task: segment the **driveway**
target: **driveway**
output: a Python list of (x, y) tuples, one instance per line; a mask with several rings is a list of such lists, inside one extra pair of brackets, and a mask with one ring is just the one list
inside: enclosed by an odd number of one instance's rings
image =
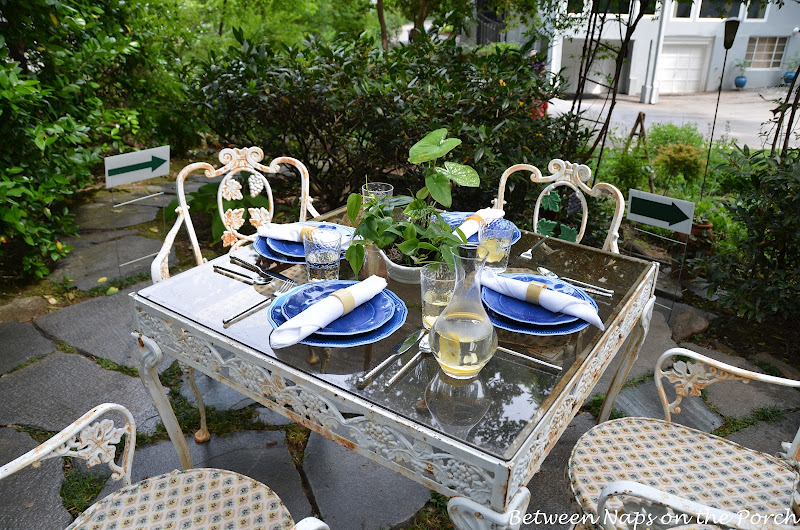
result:
[[(672, 122), (680, 125), (689, 122), (697, 123), (699, 131), (707, 137), (710, 135), (717, 99), (717, 91), (684, 95), (662, 95), (656, 105), (643, 104), (639, 102), (639, 96), (619, 95), (613, 112), (612, 125), (616, 128), (615, 135), (619, 137), (627, 137), (634, 124), (639, 112), (645, 112), (645, 123), (648, 128), (654, 123), (665, 122)], [(761, 148), (764, 144), (764, 138), (760, 135), (771, 130), (771, 125), (765, 123), (772, 118), (772, 110), (778, 105), (773, 100), (785, 98), (787, 87), (778, 86), (766, 88), (747, 90), (722, 90), (714, 138), (717, 139), (724, 135), (737, 139), (738, 144)], [(605, 115), (606, 99), (587, 96), (584, 100), (583, 107), (589, 116)], [(550, 102), (552, 111), (558, 113), (570, 111), (572, 100), (557, 99)], [(795, 137), (791, 143), (792, 147), (798, 147), (798, 141)]]

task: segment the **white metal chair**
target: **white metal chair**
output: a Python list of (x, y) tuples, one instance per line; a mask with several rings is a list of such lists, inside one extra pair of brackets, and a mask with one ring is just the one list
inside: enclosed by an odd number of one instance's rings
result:
[(615, 211), (605, 241), (601, 249), (618, 253), (619, 228), (625, 212), (625, 199), (619, 189), (608, 183), (598, 182), (591, 188), (586, 184), (591, 177), (591, 170), (588, 166), (581, 164), (575, 164), (558, 159), (552, 159), (548, 165), (548, 170), (552, 175), (544, 177), (538, 168), (529, 164), (519, 164), (509, 167), (501, 176), (497, 197), (493, 201), (493, 206), (498, 209), (503, 209), (506, 203), (504, 199), (506, 183), (509, 177), (519, 171), (527, 171), (531, 173), (530, 180), (535, 183), (548, 184), (539, 195), (535, 207), (533, 221), (533, 231), (538, 234), (539, 215), (543, 198), (549, 195), (551, 191), (559, 187), (568, 187), (575, 192), (580, 201), (582, 209), (582, 220), (576, 242), (580, 242), (584, 235), (588, 219), (588, 207), (584, 194), (597, 198), (604, 196), (609, 196), (616, 202)]
[[(680, 404), (684, 396), (700, 396), (702, 389), (715, 382), (736, 380), (746, 383), (753, 380), (800, 389), (800, 381), (765, 375), (734, 367), (683, 348), (673, 348), (661, 355), (655, 368), (655, 381), (666, 420), (647, 418), (623, 418), (599, 424), (584, 434), (573, 449), (568, 468), (571, 490), (588, 526), (599, 526), (608, 529), (641, 527), (673, 527), (691, 525), (711, 525), (747, 529), (798, 525), (800, 519), (792, 518), (797, 505), (799, 431), (792, 442), (781, 444), (783, 451), (778, 458), (744, 447), (734, 442), (671, 422), (671, 415), (680, 413)], [(676, 399), (669, 403), (661, 378), (666, 378), (674, 387)], [(663, 367), (675, 357), (681, 357), (667, 368)]]
[[(122, 480), (125, 486), (92, 505), (75, 519), (68, 529), (138, 528), (224, 528), (326, 530), (330, 527), (315, 517), (306, 518), (295, 525), (288, 511), (276, 494), (264, 484), (235, 472), (211, 468), (176, 471), (131, 484), (131, 472), (136, 436), (134, 419), (129, 410), (119, 404), (107, 403), (94, 408), (43, 444), (0, 467), (0, 479), (49, 458), (68, 456), (86, 460), (89, 467), (106, 463), (112, 472), (112, 480)], [(125, 438), (124, 450), (119, 462), (115, 462), (115, 451), (124, 434)], [(117, 428), (120, 416), (125, 424)]]
[[(216, 168), (205, 162), (192, 163), (181, 170), (176, 179), (176, 189), (179, 205), (176, 209), (178, 216), (161, 249), (151, 265), (151, 275), (154, 283), (169, 277), (168, 262), (169, 251), (180, 228), (185, 223), (197, 264), (204, 262), (191, 219), (184, 189), (184, 180), (195, 172), (203, 171), (206, 178), (210, 179), (224, 175), (219, 185), (217, 196), (218, 209), (225, 228), (222, 238), (223, 245), (233, 250), (245, 243), (255, 241), (256, 233), (245, 235), (239, 231), (245, 223), (245, 216), (249, 218), (249, 224), (256, 228), (271, 221), (274, 215), (274, 204), (271, 185), (266, 175), (279, 173), (282, 164), (293, 166), (300, 173), (301, 185), (299, 220), (305, 222), (309, 213), (314, 217), (319, 215), (309, 194), (310, 179), (308, 170), (304, 164), (292, 157), (281, 157), (273, 159), (268, 166), (260, 164), (264, 157), (263, 151), (259, 147), (239, 148), (225, 148), (219, 154), (219, 159), (223, 166)], [(245, 208), (229, 208), (223, 211), (223, 199), (227, 201), (242, 200), (243, 183), (245, 179), (249, 194), (253, 197), (265, 192), (268, 199), (269, 208), (248, 208), (245, 215)]]

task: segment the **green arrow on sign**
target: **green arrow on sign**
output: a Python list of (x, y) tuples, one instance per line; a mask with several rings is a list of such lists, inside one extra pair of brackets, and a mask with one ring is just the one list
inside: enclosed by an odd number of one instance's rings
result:
[(111, 169), (107, 172), (109, 176), (113, 176), (149, 168), (153, 171), (167, 161), (155, 156), (151, 156), (151, 161), (134, 164), (127, 166), (122, 166), (118, 168)]
[(670, 226), (689, 219), (689, 217), (673, 202), (669, 204), (654, 201), (639, 197), (631, 197), (631, 213), (657, 220), (668, 222)]

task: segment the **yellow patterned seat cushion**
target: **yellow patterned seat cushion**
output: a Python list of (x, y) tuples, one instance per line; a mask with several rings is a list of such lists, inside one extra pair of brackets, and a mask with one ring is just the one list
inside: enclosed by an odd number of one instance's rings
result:
[(597, 515), (597, 501), (602, 488), (616, 480), (632, 480), (704, 505), (735, 512), (746, 509), (750, 513), (769, 514), (786, 513), (787, 508), (792, 509), (792, 499), (799, 477), (783, 462), (774, 457), (746, 448), (728, 440), (677, 424), (650, 418), (622, 418), (597, 425), (583, 435), (574, 447), (568, 467), (570, 484), (574, 498), (585, 513)]
[(67, 529), (92, 530), (114, 530), (144, 528), (152, 530), (203, 529), (213, 530), (250, 529), (280, 530), (294, 528), (294, 523), (288, 511), (278, 496), (264, 484), (238, 473), (223, 470), (202, 468), (174, 472), (147, 479), (119, 490), (92, 505), (71, 524)]

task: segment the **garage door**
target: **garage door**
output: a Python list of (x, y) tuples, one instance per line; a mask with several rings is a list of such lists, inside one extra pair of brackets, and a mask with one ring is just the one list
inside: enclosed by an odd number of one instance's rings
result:
[(707, 46), (692, 44), (673, 44), (664, 42), (658, 68), (659, 92), (663, 94), (674, 93), (690, 93), (703, 91), (706, 67)]

